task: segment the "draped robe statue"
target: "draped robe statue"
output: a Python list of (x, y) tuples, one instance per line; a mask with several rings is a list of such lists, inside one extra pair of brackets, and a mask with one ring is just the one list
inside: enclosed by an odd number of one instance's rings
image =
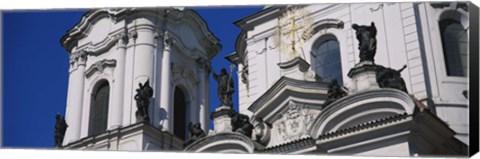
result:
[(360, 62), (366, 61), (370, 61), (374, 64), (374, 58), (376, 51), (376, 38), (377, 31), (373, 21), (370, 26), (363, 26), (365, 25), (360, 26), (356, 24), (353, 24), (352, 27), (356, 32), (356, 37), (359, 42), (358, 50), (359, 49), (360, 51), (360, 55), (359, 53), (360, 58)]
[(234, 84), (233, 80), (228, 74), (225, 68), (222, 68), (222, 69), (219, 75), (218, 75), (214, 72), (213, 71), (213, 76), (216, 81), (218, 82), (218, 86), (217, 90), (218, 96), (221, 102), (221, 106), (228, 106), (233, 107), (232, 98), (232, 96), (234, 92)]

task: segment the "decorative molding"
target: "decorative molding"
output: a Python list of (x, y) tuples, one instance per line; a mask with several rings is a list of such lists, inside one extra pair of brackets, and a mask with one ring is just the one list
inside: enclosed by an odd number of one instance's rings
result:
[(96, 62), (89, 67), (85, 72), (85, 74), (87, 78), (94, 74), (96, 72), (98, 72), (102, 73), (105, 68), (108, 67), (115, 67), (116, 65), (116, 60), (112, 59), (108, 60), (109, 59), (104, 59), (100, 61), (98, 61)]
[[(341, 127), (337, 124), (344, 123), (341, 125), (347, 125), (345, 116), (351, 117), (347, 114), (359, 114), (363, 113), (363, 116), (373, 113), (377, 114), (379, 113), (392, 114), (401, 114), (406, 112), (408, 114), (413, 114), (417, 108), (415, 103), (409, 95), (397, 89), (383, 88), (373, 90), (365, 91), (361, 93), (353, 94), (339, 99), (329, 105), (329, 107), (325, 107), (322, 112), (315, 120), (311, 128), (309, 127), (310, 135), (315, 136), (321, 134), (324, 132), (329, 132), (333, 130), (326, 130), (334, 128), (325, 128), (329, 125), (336, 125), (336, 127)], [(368, 106), (376, 103), (381, 103), (383, 104), (378, 104), (374, 107), (370, 107)], [(357, 119), (361, 119), (361, 116), (358, 116)]]
[(85, 64), (87, 60), (87, 52), (83, 51), (79, 51), (72, 53), (70, 56), (70, 64), (78, 63), (78, 65), (85, 65)]
[(128, 44), (128, 36), (124, 33), (121, 33), (114, 35), (114, 39), (115, 37), (116, 41), (120, 42), (120, 44), (126, 46), (124, 45)]
[(383, 9), (384, 5), (385, 4), (389, 5), (388, 6), (396, 4), (394, 3), (396, 2), (391, 2), (389, 3), (381, 3), (376, 7), (378, 8), (370, 8), (368, 9), (372, 12), (380, 11), (378, 10)]
[(306, 137), (308, 138), (304, 138), (293, 141), (279, 145), (274, 146), (259, 150), (259, 152), (264, 153), (291, 153), (296, 151), (303, 150), (307, 149), (311, 147), (315, 147), (316, 149), (316, 141), (311, 137)]
[[(194, 11), (190, 9), (185, 9), (181, 10), (172, 8), (163, 8), (158, 10), (154, 9), (145, 9), (129, 8), (127, 9), (104, 9), (92, 10), (88, 12), (83, 16), (81, 21), (69, 30), (67, 32), (61, 39), (60, 42), (64, 48), (68, 51), (72, 51), (74, 47), (76, 47), (79, 40), (84, 38), (87, 36), (95, 22), (103, 18), (113, 19), (117, 22), (124, 19), (128, 16), (133, 17), (139, 15), (156, 18), (160, 21), (165, 21), (166, 23), (170, 23), (170, 20), (175, 20), (188, 21), (188, 24), (191, 24), (193, 28), (200, 30), (201, 38), (199, 39), (206, 39), (200, 42), (206, 47), (208, 53), (212, 53), (207, 57), (212, 58), (218, 53), (221, 48), (219, 41), (208, 28), (204, 20)], [(159, 17), (159, 10), (165, 11)], [(134, 34), (128, 38), (134, 38), (136, 34)], [(99, 52), (97, 51), (85, 50), (88, 52)], [(155, 28), (157, 26), (152, 26)], [(140, 25), (136, 25), (137, 27)]]
[(165, 31), (162, 35), (160, 32), (160, 36), (163, 36), (163, 40), (165, 48), (166, 49), (167, 49), (167, 45), (169, 49), (170, 47), (175, 45), (177, 41), (174, 37), (175, 36), (169, 35), (171, 34), (167, 31)]
[[(232, 149), (237, 150), (243, 150), (242, 153), (253, 153), (255, 149), (260, 149), (264, 147), (254, 143), (250, 138), (242, 134), (235, 132), (223, 132), (221, 133), (215, 133), (217, 134), (206, 136), (208, 137), (201, 138), (188, 146), (183, 150), (186, 152), (210, 152), (214, 149), (215, 152)], [(243, 149), (239, 149), (240, 146)]]
[(281, 116), (281, 117), (277, 126), (279, 135), (281, 136), (283, 140), (289, 140), (287, 141), (296, 140), (302, 138), (308, 137), (308, 135), (307, 128), (311, 125), (314, 117), (308, 114), (310, 110), (308, 106), (309, 105), (301, 105), (296, 103), (292, 101), (289, 101), (288, 106), (288, 110), (284, 113), (279, 115)]
[(109, 49), (113, 47), (120, 39), (121, 35), (115, 34), (113, 35), (108, 35), (105, 39), (98, 43), (94, 44), (90, 42), (84, 45), (79, 47), (78, 50), (86, 52), (90, 55), (98, 56), (99, 55), (105, 52)]
[(277, 109), (282, 102), (289, 98), (301, 98), (306, 100), (315, 101), (315, 103), (310, 103), (310, 109), (318, 106), (318, 110), (319, 109), (327, 97), (328, 83), (322, 82), (318, 82), (299, 80), (289, 78), (283, 76), (274, 84), (263, 94), (248, 107), (248, 111), (254, 112), (254, 117), (262, 117), (265, 122), (269, 123), (273, 123), (274, 119), (275, 118), (269, 114), (279, 113), (276, 111), (281, 111), (281, 109)]
[(255, 118), (253, 122), (252, 122), (254, 126), (254, 132), (255, 136), (254, 136), (256, 141), (261, 143), (265, 145), (268, 144), (269, 141), (271, 137), (271, 124), (266, 124), (268, 123), (264, 122), (262, 118)]
[(321, 30), (331, 28), (339, 29), (343, 29), (344, 27), (344, 22), (338, 19), (323, 19), (318, 21), (314, 23), (313, 24), (313, 33), (311, 34), (315, 34)]
[(406, 113), (402, 113), (404, 114), (397, 114), (383, 118), (363, 123), (350, 127), (339, 130), (332, 132), (321, 134), (318, 136), (318, 140), (327, 140), (331, 138), (337, 137), (356, 132), (370, 128), (377, 127), (377, 126), (389, 124), (401, 121), (407, 119), (407, 117), (413, 116), (414, 115), (409, 115)]

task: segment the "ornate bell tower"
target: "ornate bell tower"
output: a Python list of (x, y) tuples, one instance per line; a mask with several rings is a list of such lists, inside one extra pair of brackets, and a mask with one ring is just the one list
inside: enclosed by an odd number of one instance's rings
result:
[(65, 120), (68, 125), (62, 147), (69, 149), (141, 150), (182, 149), (183, 141), (187, 139), (188, 130), (186, 130), (188, 122), (200, 123), (203, 130), (208, 130), (209, 112), (208, 84), (209, 80), (210, 61), (219, 51), (221, 47), (217, 39), (207, 28), (205, 23), (198, 14), (191, 10), (187, 9), (164, 8), (158, 9), (133, 9), (108, 9), (92, 10), (86, 13), (79, 23), (73, 27), (61, 38), (61, 44), (67, 51), (70, 57), (69, 81), (66, 114)]

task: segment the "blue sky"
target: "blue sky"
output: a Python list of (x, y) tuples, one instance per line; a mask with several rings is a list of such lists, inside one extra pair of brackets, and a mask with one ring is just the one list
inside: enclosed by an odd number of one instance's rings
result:
[[(68, 81), (68, 56), (65, 50), (60, 44), (60, 38), (73, 26), (79, 21), (86, 10), (51, 10), (47, 11), (13, 11), (3, 12), (3, 79), (3, 112), (2, 116), (3, 146), (13, 148), (53, 148), (53, 136), (56, 112), (65, 114), (65, 110)], [(218, 73), (222, 67), (228, 68), (230, 64), (224, 57), (234, 51), (235, 41), (240, 29), (233, 24), (233, 22), (259, 11), (264, 7), (196, 7), (195, 10), (204, 18), (209, 28), (220, 40), (223, 47), (219, 54), (212, 61), (213, 69)], [(216, 94), (216, 81), (210, 76), (210, 90), (211, 111), (220, 104)], [(238, 88), (235, 88), (234, 106), (238, 111)], [(235, 74), (233, 79), (238, 82)]]

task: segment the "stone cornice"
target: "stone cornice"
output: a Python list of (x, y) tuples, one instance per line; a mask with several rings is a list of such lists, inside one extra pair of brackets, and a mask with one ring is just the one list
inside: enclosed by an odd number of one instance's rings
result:
[(293, 141), (286, 143), (270, 147), (260, 150), (259, 151), (259, 152), (264, 153), (289, 153), (297, 151), (306, 149), (310, 147), (316, 147), (316, 143), (314, 139), (310, 137), (306, 137), (308, 138), (304, 138)]
[(319, 31), (323, 29), (332, 28), (343, 29), (344, 25), (344, 22), (338, 19), (323, 19), (318, 21), (314, 23), (313, 22), (313, 26), (314, 30), (312, 34), (316, 34)]
[[(341, 126), (338, 120), (347, 121), (345, 114), (358, 114), (371, 112), (389, 114), (403, 114), (401, 113), (413, 114), (415, 110), (418, 110), (417, 106), (409, 95), (401, 91), (395, 89), (385, 88), (371, 90), (360, 93), (354, 94), (341, 98), (322, 109), (322, 113), (315, 119), (312, 125), (309, 129), (311, 135), (322, 134), (323, 131), (329, 131), (334, 128), (325, 128), (329, 125), (334, 125)], [(379, 102), (385, 103), (381, 105), (369, 106)], [(356, 118), (362, 118), (360, 116)]]
[[(258, 149), (263, 148), (258, 144), (253, 141), (248, 137), (242, 134), (235, 132), (224, 132), (215, 134), (205, 137), (201, 138), (188, 146), (183, 150), (186, 152), (208, 152), (209, 148), (212, 147), (221, 147), (225, 149), (232, 149), (230, 146), (221, 146), (222, 144), (229, 145), (237, 145), (241, 147), (242, 147), (249, 152), (244, 152), (247, 153), (253, 153), (254, 149)], [(238, 147), (237, 146), (233, 149), (238, 149)]]
[(407, 117), (411, 116), (413, 115), (409, 115), (406, 113), (402, 114), (398, 114), (384, 118), (371, 121), (343, 129), (328, 133), (319, 135), (317, 140), (328, 140), (328, 139), (348, 134), (357, 132), (363, 130), (375, 127), (382, 125), (386, 125), (391, 123), (398, 122), (402, 120), (407, 119)]
[[(94, 22), (97, 21), (102, 18), (107, 18), (116, 17), (127, 10), (128, 9), (123, 9), (115, 11), (113, 10), (103, 9), (100, 9), (96, 10), (91, 10), (84, 14), (82, 17), (81, 21), (77, 23), (77, 24), (67, 31), (67, 34), (63, 35), (60, 41), (61, 45), (65, 48), (70, 52), (76, 44), (78, 40), (87, 36), (92, 27)], [(119, 18), (115, 19), (119, 21)]]
[(158, 136), (161, 138), (170, 138), (171, 144), (172, 142), (171, 148), (176, 149), (180, 149), (179, 145), (181, 145), (182, 141), (171, 134), (167, 132), (162, 131), (154, 127), (143, 122), (139, 122), (125, 127), (104, 131), (103, 133), (85, 137), (78, 140), (74, 142), (72, 142), (62, 147), (62, 149), (78, 149), (82, 147), (86, 147), (88, 145), (101, 142), (102, 141), (114, 138), (119, 139), (119, 137), (125, 137), (132, 134), (139, 133), (149, 134), (152, 136)]
[[(200, 29), (203, 36), (203, 40), (199, 40), (203, 45), (207, 47), (207, 52), (210, 59), (214, 57), (221, 49), (221, 45), (218, 40), (208, 28), (204, 20), (194, 11), (190, 9), (185, 9), (181, 11), (176, 9), (169, 8), (149, 9), (140, 9), (131, 8), (127, 9), (106, 9), (92, 10), (86, 13), (82, 18), (82, 20), (71, 29), (61, 38), (60, 42), (64, 48), (66, 48), (68, 52), (71, 52), (74, 47), (76, 47), (78, 40), (83, 38), (87, 36), (95, 22), (102, 18), (108, 18), (112, 19), (116, 22), (124, 19), (126, 14), (132, 18), (135, 18), (139, 16), (147, 16), (154, 17), (162, 21), (167, 20), (166, 23), (178, 23), (179, 21), (183, 21), (191, 25), (195, 28)], [(107, 44), (114, 39), (119, 40), (113, 37), (109, 37), (96, 45), (103, 45)], [(88, 51), (91, 52), (98, 52), (96, 51)], [(98, 47), (94, 47), (90, 49), (97, 48)]]
[[(316, 141), (317, 146), (322, 148), (322, 151), (327, 151), (330, 153), (335, 153), (344, 149), (346, 145), (366, 146), (370, 144), (374, 144), (380, 140), (388, 140), (400, 136), (409, 137), (408, 142), (416, 143), (418, 141), (425, 141), (433, 145), (442, 146), (446, 141), (451, 142), (455, 142), (466, 148), (467, 146), (453, 136), (455, 133), (446, 123), (435, 115), (428, 111), (422, 111), (412, 114), (398, 114), (360, 124), (350, 127), (325, 134), (319, 135)], [(373, 138), (379, 139), (373, 142), (369, 140)], [(457, 148), (458, 154), (461, 151)]]
[(107, 67), (115, 67), (116, 65), (116, 60), (112, 59), (104, 59), (100, 61), (98, 61), (96, 62), (89, 67), (85, 72), (85, 74), (87, 78), (94, 74), (96, 72), (103, 72), (103, 70)]
[(251, 30), (253, 29), (255, 25), (260, 24), (260, 23), (265, 21), (270, 20), (279, 16), (287, 7), (288, 6), (275, 6), (268, 8), (246, 17), (236, 21), (236, 22), (233, 23), (242, 29), (246, 31)]

